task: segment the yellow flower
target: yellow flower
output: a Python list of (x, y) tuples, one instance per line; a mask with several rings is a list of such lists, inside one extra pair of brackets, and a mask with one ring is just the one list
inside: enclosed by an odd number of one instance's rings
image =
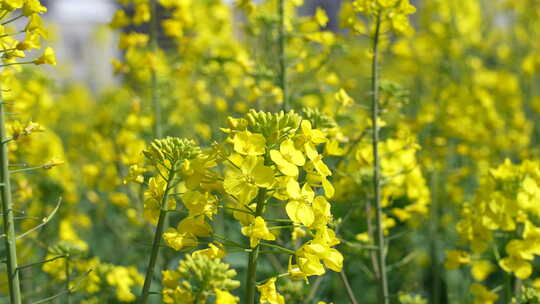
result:
[(474, 299), (474, 304), (492, 304), (498, 299), (498, 295), (497, 294), (490, 291), (484, 286), (480, 284), (476, 283), (473, 283), (470, 288), (470, 292), (475, 296)]
[(312, 128), (311, 122), (307, 120), (303, 120), (301, 123), (301, 129), (302, 133), (301, 133), (300, 137), (303, 142), (304, 149), (309, 159), (313, 160), (317, 158), (318, 154), (316, 146), (327, 141), (326, 137), (322, 131)]
[[(388, 21), (388, 25), (398, 34), (405, 35), (411, 35), (414, 31), (408, 20), (408, 15), (415, 13), (416, 8), (410, 4), (408, 0), (355, 0), (353, 3), (355, 10), (364, 14), (367, 16), (380, 16), (383, 22), (384, 27)], [(356, 21), (357, 24), (360, 21)]]
[(41, 4), (39, 0), (26, 0), (23, 7), (23, 15), (27, 16), (28, 17), (34, 14), (39, 14), (47, 12), (47, 8)]
[(194, 217), (188, 217), (179, 222), (177, 229), (179, 232), (186, 233), (190, 233), (198, 237), (206, 237), (210, 236), (212, 232), (212, 228), (205, 220), (205, 216), (198, 216)]
[(124, 193), (118, 192), (114, 192), (116, 193), (111, 193), (109, 196), (111, 203), (119, 207), (128, 207), (129, 203), (129, 199), (127, 195)]
[(335, 189), (332, 184), (327, 178), (327, 177), (332, 175), (332, 173), (328, 167), (324, 162), (322, 158), (322, 155), (318, 155), (316, 158), (306, 164), (305, 169), (307, 173), (307, 178), (311, 184), (321, 184), (324, 190), (326, 198), (331, 198), (335, 193)]
[(132, 48), (137, 47), (142, 47), (146, 46), (149, 40), (149, 36), (145, 34), (133, 32), (134, 33), (123, 33), (120, 35), (119, 42), (119, 48), (124, 49)]
[(364, 243), (368, 243), (370, 242), (370, 238), (368, 232), (364, 232), (364, 233), (357, 234), (354, 238), (360, 242)]
[(517, 256), (511, 256), (503, 258), (499, 262), (499, 264), (503, 270), (510, 273), (514, 273), (517, 278), (521, 279), (525, 279), (529, 277), (532, 273), (532, 265), (527, 261)]
[(484, 281), (489, 275), (489, 274), (495, 270), (495, 268), (493, 264), (487, 260), (477, 260), (479, 261), (474, 261), (472, 264), (471, 273), (474, 278), (475, 279), (479, 281)]
[(161, 272), (162, 274), (162, 283), (164, 287), (170, 288), (174, 288), (177, 286), (178, 282), (181, 278), (181, 276), (179, 272), (171, 270), (165, 270)]
[(29, 32), (33, 32), (38, 34), (43, 37), (47, 36), (46, 35), (46, 31), (43, 28), (43, 21), (41, 17), (37, 14), (32, 14), (28, 19), (28, 21), (25, 27), (24, 31), (28, 33)]
[(146, 22), (150, 21), (151, 17), (150, 7), (149, 7), (148, 3), (137, 3), (135, 7), (135, 12), (133, 18), (133, 22), (135, 25), (139, 25)]
[(38, 34), (32, 32), (28, 32), (30, 33), (27, 33), (25, 38), (24, 40), (19, 42), (16, 47), (19, 50), (24, 51), (33, 49), (37, 49), (41, 48), (40, 37)]
[(537, 290), (540, 290), (540, 278), (537, 278), (533, 280), (531, 285), (533, 285), (531, 286)]
[(306, 226), (311, 226), (315, 219), (315, 214), (311, 206), (315, 196), (314, 192), (311, 188), (307, 183), (303, 185), (301, 190), (297, 181), (291, 178), (287, 184), (287, 191), (291, 199), (286, 206), (286, 210), (287, 214), (291, 220), (295, 223), (301, 223)]
[(255, 133), (255, 134), (250, 132), (246, 130), (246, 131), (236, 133), (233, 139), (234, 149), (237, 153), (244, 155), (249, 155), (253, 156), (262, 155), (266, 152), (265, 151), (266, 140), (263, 135)]
[(264, 188), (270, 188), (274, 182), (274, 172), (270, 167), (264, 166), (264, 162), (261, 157), (253, 156), (248, 156), (245, 158), (232, 156), (231, 160), (236, 166), (227, 171), (224, 179), (223, 186), (227, 193), (237, 198), (240, 203), (247, 204), (253, 200), (257, 195), (259, 187)]
[(56, 58), (55, 53), (53, 49), (49, 47), (47, 47), (44, 52), (42, 56), (34, 60), (34, 63), (37, 65), (45, 64), (56, 65)]
[(315, 215), (315, 219), (312, 225), (313, 228), (320, 228), (327, 225), (332, 218), (331, 209), (330, 203), (322, 196), (316, 196), (312, 203), (312, 209)]
[(317, 7), (315, 14), (315, 16), (314, 16), (317, 23), (320, 27), (325, 27), (328, 23), (329, 19), (324, 9)]
[(270, 156), (272, 160), (277, 166), (280, 171), (284, 174), (288, 176), (298, 176), (299, 171), (297, 166), (302, 166), (305, 164), (305, 160), (304, 156), (301, 151), (296, 149), (292, 140), (288, 139), (281, 143), (280, 150), (270, 150)]
[[(164, 193), (166, 186), (166, 182), (158, 177), (152, 177), (149, 181), (148, 189), (144, 193), (145, 200), (144, 201), (144, 217), (149, 221), (154, 224), (156, 224), (161, 210), (162, 206), (161, 206)], [(164, 209), (170, 210), (174, 210), (176, 207), (176, 202), (173, 200), (169, 200), (168, 205)]]
[(181, 22), (177, 20), (171, 19), (167, 19), (162, 22), (162, 26), (165, 34), (168, 36), (177, 38), (182, 37), (183, 33), (183, 27)]
[(338, 141), (334, 139), (335, 140), (330, 140), (325, 146), (325, 151), (327, 155), (337, 156), (341, 156), (345, 155), (346, 151), (345, 149), (340, 147)]
[(220, 243), (216, 241), (217, 242), (211, 243), (210, 243), (208, 248), (196, 251), (192, 253), (193, 256), (200, 255), (204, 255), (212, 259), (219, 259), (223, 258), (226, 254), (225, 248), (224, 248), (223, 244)]
[(306, 277), (315, 275), (319, 276), (325, 273), (324, 267), (317, 256), (313, 254), (309, 254), (304, 252), (297, 255), (297, 259), (299, 267)]
[(117, 11), (116, 11), (111, 22), (110, 26), (114, 29), (116, 29), (126, 27), (130, 24), (130, 20), (125, 11), (123, 10), (119, 10)]
[(326, 267), (334, 271), (339, 272), (341, 271), (343, 264), (343, 256), (339, 251), (331, 247), (338, 244), (339, 240), (335, 236), (335, 232), (325, 227), (317, 231), (315, 238), (305, 244), (296, 251), (296, 257), (300, 268), (307, 276), (316, 275), (321, 275), (325, 273), (325, 270), (321, 262), (322, 261)]
[(298, 265), (292, 263), (293, 256), (290, 256), (289, 259), (288, 267), (288, 271), (289, 277), (293, 280), (307, 280), (307, 275), (302, 271)]
[(186, 247), (196, 247), (198, 243), (197, 238), (193, 234), (185, 232), (179, 232), (173, 228), (168, 228), (163, 234), (163, 238), (166, 245), (178, 251)]
[(217, 289), (215, 291), (216, 297), (215, 304), (235, 304), (239, 302), (239, 301), (238, 297), (236, 297), (229, 292), (225, 290), (221, 290)]
[(189, 215), (192, 216), (204, 215), (211, 219), (216, 212), (217, 214), (217, 200), (215, 196), (210, 193), (206, 192), (202, 193), (201, 192), (188, 190), (182, 197), (182, 201), (184, 205), (189, 211)]
[(131, 286), (140, 285), (140, 279), (141, 275), (133, 268), (129, 268), (120, 266), (115, 266), (107, 273), (106, 278), (108, 284), (112, 286), (116, 287), (116, 296), (119, 301), (124, 302), (131, 302), (135, 301), (136, 297), (130, 290)]
[(11, 11), (17, 9), (22, 8), (24, 1), (22, 0), (6, 0), (1, 2), (2, 9), (8, 10)]
[(342, 87), (336, 94), (335, 92), (334, 98), (344, 107), (348, 107), (354, 104), (354, 101)]
[(277, 278), (271, 278), (265, 283), (256, 287), (261, 294), (260, 297), (260, 303), (263, 304), (285, 304), (285, 300), (283, 296), (278, 293), (275, 285), (276, 279)]
[(257, 215), (251, 225), (246, 227), (242, 227), (242, 233), (246, 236), (250, 237), (250, 245), (252, 248), (258, 245), (260, 239), (267, 240), (272, 241), (270, 240), (275, 240), (275, 236), (271, 233), (266, 224), (263, 218)]
[(445, 264), (445, 268), (449, 270), (453, 270), (459, 268), (462, 264), (466, 264), (470, 263), (470, 258), (469, 254), (463, 251), (457, 250), (447, 250), (446, 253), (447, 256)]

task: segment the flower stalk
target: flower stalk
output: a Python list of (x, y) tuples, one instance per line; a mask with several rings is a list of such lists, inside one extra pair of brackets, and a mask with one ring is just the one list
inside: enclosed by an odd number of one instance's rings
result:
[(170, 191), (172, 187), (172, 183), (175, 177), (176, 165), (173, 165), (169, 172), (169, 177), (167, 180), (166, 186), (161, 202), (161, 208), (155, 232), (154, 239), (152, 245), (151, 253), (147, 270), (142, 291), (141, 298), (141, 303), (143, 304), (147, 303), (150, 292), (150, 288), (152, 280), (154, 274), (154, 270), (158, 256), (162, 236), (165, 225), (168, 212), (167, 211), (167, 204)]
[[(259, 254), (260, 246), (261, 245), (257, 245), (250, 251), (248, 259), (248, 267), (246, 279), (246, 289), (245, 304), (254, 304), (255, 302), (256, 273), (257, 269), (257, 262)], [(257, 204), (255, 213), (255, 217), (261, 216), (264, 208), (264, 204), (266, 196), (266, 189), (260, 189), (257, 198)]]
[[(161, 121), (162, 121), (161, 106), (159, 99), (158, 92), (158, 82), (156, 68), (156, 62), (154, 61), (151, 70), (151, 95), (152, 105), (154, 113), (154, 132), (155, 138), (162, 138), (163, 135)], [(150, 52), (155, 56), (158, 51), (158, 34), (159, 32), (158, 27), (157, 0), (151, 0), (151, 11), (150, 34)]]
[(284, 0), (278, 0), (278, 33), (279, 55), (279, 84), (282, 91), (283, 99), (283, 110), (287, 112), (290, 108), (288, 93), (287, 76), (286, 62), (285, 45), (285, 32), (284, 23), (285, 15)]
[(373, 151), (373, 177), (374, 197), (376, 212), (376, 223), (377, 233), (378, 253), (379, 279), (379, 283), (381, 300), (380, 303), (389, 304), (388, 284), (387, 279), (385, 256), (385, 243), (383, 223), (383, 213), (381, 201), (381, 181), (379, 147), (379, 126), (378, 122), (379, 108), (379, 44), (381, 25), (381, 15), (377, 14), (373, 37), (372, 60), (372, 85), (371, 89), (372, 113), (371, 117), (373, 129), (372, 139)]
[(8, 150), (6, 139), (8, 138), (7, 135), (5, 120), (5, 104), (0, 101), (0, 138), (2, 143), (0, 146), (0, 192), (2, 200), (2, 212), (4, 227), (4, 239), (6, 251), (7, 279), (8, 279), (10, 303), (15, 304), (21, 304), (21, 293), (17, 259), (16, 240), (15, 229), (14, 224), (13, 205), (11, 193)]

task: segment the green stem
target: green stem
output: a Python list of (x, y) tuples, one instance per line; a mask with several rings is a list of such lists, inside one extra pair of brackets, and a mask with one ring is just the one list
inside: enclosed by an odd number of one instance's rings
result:
[(344, 269), (342, 269), (339, 273), (341, 279), (347, 293), (347, 295), (351, 304), (358, 304), (357, 300), (351, 287), (347, 277), (344, 271)]
[(438, 241), (439, 237), (439, 209), (437, 193), (438, 185), (438, 171), (434, 170), (431, 176), (431, 183), (432, 195), (430, 215), (429, 226), (430, 250), (432, 269), (433, 274), (432, 283), (432, 299), (431, 303), (438, 304), (441, 302), (441, 274), (440, 263), (438, 254), (439, 250), (439, 245)]
[(513, 294), (512, 289), (512, 274), (510, 273), (506, 273), (505, 276), (505, 285), (504, 283), (505, 289), (505, 303), (512, 303), (512, 298)]
[(65, 262), (65, 266), (66, 284), (66, 292), (67, 290), (66, 297), (66, 304), (70, 304), (70, 298), (71, 292), (69, 284), (70, 284), (70, 264), (70, 260), (69, 256), (67, 256)]
[[(6, 237), (4, 239), (6, 251), (7, 276), (9, 288), (10, 304), (21, 304), (21, 295), (20, 284), (17, 261), (16, 240), (13, 211), (13, 204), (11, 194), (9, 166), (8, 149), (6, 144), (1, 144), (0, 161), (0, 189), (2, 201), (2, 211), (4, 227), (4, 233)], [(4, 103), (0, 101), (0, 139), (3, 143), (7, 138), (5, 120), (5, 112)]]
[(285, 18), (284, 0), (278, 0), (278, 15), (279, 19), (278, 24), (278, 33), (279, 55), (279, 84), (282, 91), (283, 97), (283, 109), (287, 112), (290, 108), (288, 93), (287, 78), (286, 58), (285, 49), (285, 35), (284, 20)]
[(214, 232), (213, 236), (218, 239), (219, 239), (223, 242), (225, 242), (233, 245), (239, 248), (244, 249), (251, 249), (247, 247), (234, 241), (227, 238), (219, 234), (215, 233)]
[(169, 172), (169, 177), (167, 181), (166, 187), (162, 198), (161, 205), (161, 210), (159, 216), (157, 225), (152, 246), (150, 258), (149, 262), (142, 291), (141, 299), (141, 303), (143, 304), (147, 303), (149, 295), (152, 278), (154, 274), (154, 270), (155, 266), (158, 256), (159, 251), (160, 243), (168, 212), (167, 211), (167, 204), (169, 193), (171, 189), (171, 184), (174, 179), (175, 175), (175, 166), (174, 164)]
[(2, 38), (10, 36), (13, 36), (26, 32), (23, 30), (18, 32), (5, 34), (0, 35), (0, 38)]
[(35, 266), (54, 261), (55, 260), (63, 258), (67, 258), (67, 256), (65, 255), (60, 255), (55, 257), (41, 261), (29, 264), (28, 264), (21, 266), (18, 267), (18, 271)]
[(264, 246), (276, 249), (283, 252), (284, 253), (294, 255), (297, 253), (294, 251), (281, 246), (268, 243), (260, 242), (259, 244), (263, 246)]
[(379, 13), (376, 20), (375, 29), (373, 38), (372, 79), (372, 117), (371, 117), (373, 128), (372, 140), (374, 161), (373, 170), (373, 178), (376, 214), (377, 239), (378, 245), (378, 262), (380, 279), (379, 282), (381, 300), (380, 303), (389, 304), (388, 284), (387, 280), (385, 256), (385, 244), (383, 224), (383, 213), (381, 201), (380, 166), (379, 151), (378, 147), (379, 139), (379, 127), (378, 123), (379, 105), (379, 73), (378, 69), (379, 59), (379, 43), (381, 23), (381, 18)]
[[(154, 114), (154, 134), (156, 138), (160, 138), (163, 136), (161, 123), (162, 119), (161, 110), (161, 105), (159, 101), (158, 90), (158, 83), (157, 78), (156, 67), (152, 65), (151, 70), (151, 96)], [(158, 36), (159, 30), (158, 26), (157, 5), (157, 0), (151, 0), (151, 13), (152, 17), (150, 25), (150, 50), (153, 55), (156, 56), (158, 51)]]
[(17, 62), (2, 64), (0, 64), (0, 67), (4, 67), (16, 65), (34, 64), (35, 64), (35, 61), (26, 61), (24, 62)]
[(44, 165), (20, 169), (10, 171), (11, 175), (12, 174), (23, 172), (32, 171), (43, 169), (50, 169), (51, 167), (51, 165), (50, 164), (46, 164)]
[[(254, 304), (255, 302), (256, 273), (257, 267), (257, 261), (260, 249), (260, 245), (256, 245), (249, 254), (248, 261), (248, 268), (246, 278), (246, 289), (245, 304)], [(266, 189), (260, 189), (257, 198), (257, 204), (255, 213), (255, 217), (260, 216), (263, 211), (266, 194)]]
[(21, 18), (25, 15), (22, 14), (18, 16), (8, 20), (0, 24), (3, 26), (4, 26)]

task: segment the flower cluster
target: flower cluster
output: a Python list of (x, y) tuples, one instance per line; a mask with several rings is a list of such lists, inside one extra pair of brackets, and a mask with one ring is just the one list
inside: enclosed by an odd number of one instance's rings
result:
[(143, 277), (134, 266), (125, 267), (101, 262), (98, 257), (89, 257), (87, 252), (78, 247), (76, 243), (63, 241), (50, 248), (49, 253), (45, 258), (48, 262), (43, 265), (42, 269), (56, 280), (61, 282), (78, 276), (78, 280), (66, 282), (72, 291), (83, 291), (87, 296), (83, 303), (94, 303), (100, 298), (95, 295), (100, 293), (104, 290), (108, 290), (112, 287), (110, 298), (115, 299), (121, 302), (133, 302), (136, 298), (134, 290), (142, 285), (143, 281)]
[[(485, 281), (496, 269), (490, 261), (489, 249), (493, 249), (497, 253), (494, 257), (499, 267), (508, 273), (522, 280), (529, 278), (533, 272), (532, 262), (535, 256), (540, 254), (538, 247), (538, 241), (540, 233), (536, 219), (539, 214), (538, 206), (534, 203), (540, 199), (540, 164), (535, 161), (525, 161), (520, 164), (513, 164), (508, 158), (503, 164), (489, 171), (487, 175), (483, 177), (474, 202), (464, 204), (462, 208), (461, 219), (456, 226), (461, 238), (468, 246), (472, 252), (472, 256), (465, 251), (455, 250), (448, 251), (446, 265), (447, 269), (455, 269), (464, 264), (471, 264), (471, 272), (474, 278), (479, 281)], [(489, 293), (492, 302), (497, 298), (496, 294), (487, 291), (484, 286), (477, 283), (471, 286), (471, 291), (478, 297), (486, 297)], [(506, 255), (499, 255), (499, 243), (503, 245)]]
[(213, 299), (215, 304), (233, 304), (238, 303), (238, 298), (232, 295), (230, 291), (240, 286), (240, 282), (232, 279), (236, 276), (236, 271), (228, 268), (230, 266), (220, 261), (220, 252), (207, 251), (201, 250), (188, 255), (180, 262), (177, 271), (168, 270), (162, 271), (163, 283), (163, 302), (173, 304), (208, 303)]
[(334, 195), (334, 189), (329, 180), (332, 173), (325, 163), (318, 147), (327, 141), (326, 135), (309, 120), (302, 120), (300, 116), (291, 112), (275, 114), (252, 111), (243, 119), (230, 119), (229, 128), (225, 130), (228, 134), (228, 139), (233, 149), (225, 155), (227, 167), (223, 184), (225, 192), (234, 200), (230, 205), (239, 210), (233, 213), (243, 226), (242, 233), (251, 238), (250, 247), (256, 247), (261, 240), (272, 241), (277, 237), (270, 231), (279, 227), (268, 227), (265, 218), (265, 212), (269, 207), (268, 199), (280, 201), (294, 227), (294, 238), (298, 233), (304, 234), (306, 229), (314, 236), (313, 240), (307, 242), (296, 251), (296, 260), (300, 269), (296, 276), (322, 275), (325, 271), (322, 262), (330, 269), (337, 271), (341, 269), (343, 257), (334, 247), (339, 242), (330, 226), (332, 217), (328, 200)]
[[(7, 0), (0, 3), (0, 13), (2, 24), (0, 27), (0, 42), (2, 46), (2, 61), (4, 66), (17, 64), (17, 58), (26, 58), (26, 52), (36, 49), (42, 49), (41, 42), (42, 38), (47, 38), (47, 33), (40, 15), (47, 12), (47, 8), (42, 5), (39, 0)], [(56, 65), (55, 53), (52, 48), (47, 47), (41, 56), (27, 63)], [(17, 30), (10, 25), (20, 18), (27, 18), (26, 24), (22, 30)], [(17, 35), (24, 33), (24, 39), (18, 39)]]
[[(369, 17), (376, 18), (382, 30), (381, 32), (393, 31), (400, 35), (410, 36), (415, 32), (408, 19), (408, 16), (416, 12), (416, 8), (410, 4), (409, 0), (354, 0), (351, 8), (354, 13), (360, 13)], [(346, 20), (348, 26), (356, 32), (365, 33), (365, 25), (355, 17), (349, 16)]]

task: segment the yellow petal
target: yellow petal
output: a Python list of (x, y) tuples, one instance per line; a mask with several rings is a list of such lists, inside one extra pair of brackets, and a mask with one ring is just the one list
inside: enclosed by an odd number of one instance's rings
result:
[(325, 192), (325, 196), (330, 199), (331, 198), (333, 197), (335, 193), (335, 189), (331, 183), (325, 178), (323, 178), (322, 181), (322, 185)]
[(340, 272), (342, 270), (343, 264), (343, 257), (341, 253), (337, 250), (333, 248), (329, 248), (326, 253), (323, 259), (323, 261), (326, 267), (336, 272)]
[(286, 211), (289, 217), (293, 222), (297, 223), (301, 223), (306, 226), (310, 226), (314, 221), (314, 214), (312, 208), (306, 204), (298, 201), (289, 201), (286, 206)]
[(471, 270), (472, 275), (476, 280), (481, 281), (485, 280), (494, 269), (494, 267), (492, 263), (487, 260), (479, 260), (474, 262), (473, 262)]
[(301, 189), (298, 182), (294, 179), (293, 178), (289, 178), (286, 189), (287, 189), (287, 194), (288, 194), (290, 198), (296, 199), (300, 199), (301, 197)]
[(276, 150), (271, 150), (270, 152), (270, 156), (273, 162), (277, 165), (279, 170), (284, 174), (288, 176), (298, 176), (299, 172), (297, 167), (293, 164), (288, 161), (283, 157), (282, 153)]
[(234, 150), (238, 153), (245, 155), (250, 155), (254, 156), (259, 155), (264, 155), (265, 151), (266, 140), (264, 136), (260, 134), (252, 133), (246, 130), (246, 131), (236, 133), (233, 139), (234, 146)]

